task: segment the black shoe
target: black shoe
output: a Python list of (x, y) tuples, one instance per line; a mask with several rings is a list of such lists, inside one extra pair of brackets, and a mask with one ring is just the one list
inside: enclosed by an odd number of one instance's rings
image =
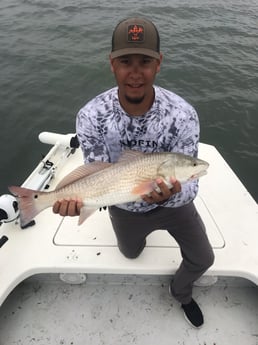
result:
[(202, 312), (199, 307), (197, 303), (196, 303), (193, 298), (190, 303), (181, 305), (183, 310), (184, 310), (184, 314), (186, 319), (192, 326), (196, 328), (200, 328), (203, 325), (204, 321)]

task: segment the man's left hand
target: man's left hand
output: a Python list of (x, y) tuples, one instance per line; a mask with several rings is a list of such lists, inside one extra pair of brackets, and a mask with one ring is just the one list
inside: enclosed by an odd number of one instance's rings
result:
[(160, 191), (153, 190), (149, 195), (143, 195), (142, 198), (144, 201), (151, 204), (156, 203), (158, 204), (163, 202), (167, 200), (173, 195), (180, 192), (181, 190), (181, 186), (180, 182), (173, 178), (170, 179), (172, 186), (173, 184), (172, 188), (169, 188), (165, 182), (160, 178), (159, 177), (156, 181), (157, 186), (159, 187)]

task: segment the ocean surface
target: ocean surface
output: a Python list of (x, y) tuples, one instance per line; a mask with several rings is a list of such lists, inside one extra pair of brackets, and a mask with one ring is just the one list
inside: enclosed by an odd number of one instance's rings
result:
[[(43, 131), (51, 131), (65, 133), (74, 131), (76, 113), (86, 102), (99, 93), (115, 85), (114, 79), (109, 67), (108, 57), (113, 29), (117, 22), (126, 17), (134, 15), (146, 16), (153, 20), (159, 30), (161, 38), (161, 49), (164, 55), (164, 59), (161, 71), (157, 77), (156, 83), (177, 93), (190, 102), (198, 112), (201, 124), (201, 141), (215, 145), (245, 185), (257, 202), (258, 199), (258, 0), (158, 0), (143, 0), (139, 2), (95, 0), (0, 0), (0, 154), (0, 195), (8, 192), (7, 186), (11, 184), (21, 184), (51, 147), (38, 142), (38, 134)], [(221, 181), (214, 181), (219, 187)]]

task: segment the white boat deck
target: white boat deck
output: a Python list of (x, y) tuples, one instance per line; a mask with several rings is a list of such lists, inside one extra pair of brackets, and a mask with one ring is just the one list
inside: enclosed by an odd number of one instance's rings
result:
[(80, 285), (69, 285), (59, 281), (57, 276), (42, 275), (34, 277), (27, 280), (14, 290), (1, 307), (0, 318), (0, 345), (118, 345), (156, 345), (258, 345), (258, 289), (243, 279), (220, 279), (217, 284), (209, 288), (194, 288), (194, 296), (203, 310), (205, 323), (201, 329), (197, 330), (192, 328), (185, 320), (179, 304), (168, 295), (168, 287), (169, 277), (165, 276), (103, 275), (89, 275), (87, 283)]
[[(1, 309), (0, 336), (0, 345), (19, 344), (83, 344), (87, 343), (100, 344), (149, 344), (157, 341), (161, 344), (207, 344), (216, 345), (239, 344), (258, 345), (257, 296), (258, 275), (258, 206), (215, 148), (201, 143), (199, 157), (210, 162), (208, 174), (200, 179), (200, 191), (195, 203), (207, 227), (207, 232), (215, 252), (215, 263), (205, 275), (212, 276), (245, 278), (248, 284), (240, 289), (234, 286), (232, 291), (226, 286), (217, 286), (209, 290), (205, 289), (197, 289), (197, 300), (199, 293), (201, 306), (205, 313), (212, 314), (212, 320), (202, 332), (202, 337), (182, 325), (182, 316), (178, 304), (167, 295), (167, 281), (173, 275), (181, 260), (179, 249), (171, 237), (164, 231), (157, 231), (147, 238), (147, 245), (140, 257), (133, 260), (127, 259), (119, 253), (107, 211), (97, 212), (81, 226), (77, 226), (77, 218), (62, 218), (52, 213), (51, 209), (45, 210), (35, 218), (37, 225), (21, 230), (17, 221), (0, 226), (0, 237), (5, 236), (9, 239), (0, 249), (0, 305), (4, 302), (8, 295), (15, 289)], [(94, 277), (103, 277), (104, 281), (98, 285), (90, 282), (78, 287), (55, 284), (42, 280), (39, 285), (23, 283), (18, 289), (14, 288), (27, 278), (44, 273), (86, 273)], [(58, 145), (53, 148), (45, 159), (53, 162), (55, 167), (55, 178), (49, 182), (51, 190), (61, 178), (78, 165), (83, 164), (80, 150), (66, 158), (68, 150)], [(151, 277), (150, 283), (139, 284), (105, 283), (105, 277), (114, 277), (128, 274), (128, 280), (141, 279), (145, 283), (145, 277)], [(35, 185), (35, 180), (43, 165), (40, 165), (23, 184), (29, 187)], [(34, 313), (39, 317), (41, 326), (25, 321), (27, 317), (36, 318)], [(223, 342), (222, 330), (232, 337), (232, 342)], [(61, 302), (66, 304), (64, 316), (58, 306)], [(225, 313), (218, 315), (217, 305), (224, 307)], [(223, 325), (223, 315), (230, 320), (229, 326)], [(12, 337), (10, 332), (13, 328), (20, 330)], [(214, 339), (207, 333), (209, 329), (213, 329)], [(46, 309), (51, 306), (51, 311), (45, 317)], [(159, 277), (163, 277), (165, 283), (159, 283)], [(235, 298), (235, 290), (239, 292), (239, 297)], [(215, 302), (210, 301), (206, 309), (206, 301), (211, 300)], [(90, 319), (91, 327), (86, 326)], [(179, 337), (183, 331), (185, 336)], [(61, 333), (67, 334), (62, 338)]]

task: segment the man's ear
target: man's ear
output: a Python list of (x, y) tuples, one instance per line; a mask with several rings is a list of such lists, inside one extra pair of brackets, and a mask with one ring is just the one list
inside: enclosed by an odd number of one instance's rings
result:
[(110, 68), (112, 73), (114, 73), (113, 62), (114, 64), (114, 58), (113, 60), (109, 54)]
[(160, 57), (158, 61), (157, 59), (158, 63), (157, 68), (157, 73), (161, 72), (160, 71), (161, 64), (163, 59), (163, 56), (160, 52)]

